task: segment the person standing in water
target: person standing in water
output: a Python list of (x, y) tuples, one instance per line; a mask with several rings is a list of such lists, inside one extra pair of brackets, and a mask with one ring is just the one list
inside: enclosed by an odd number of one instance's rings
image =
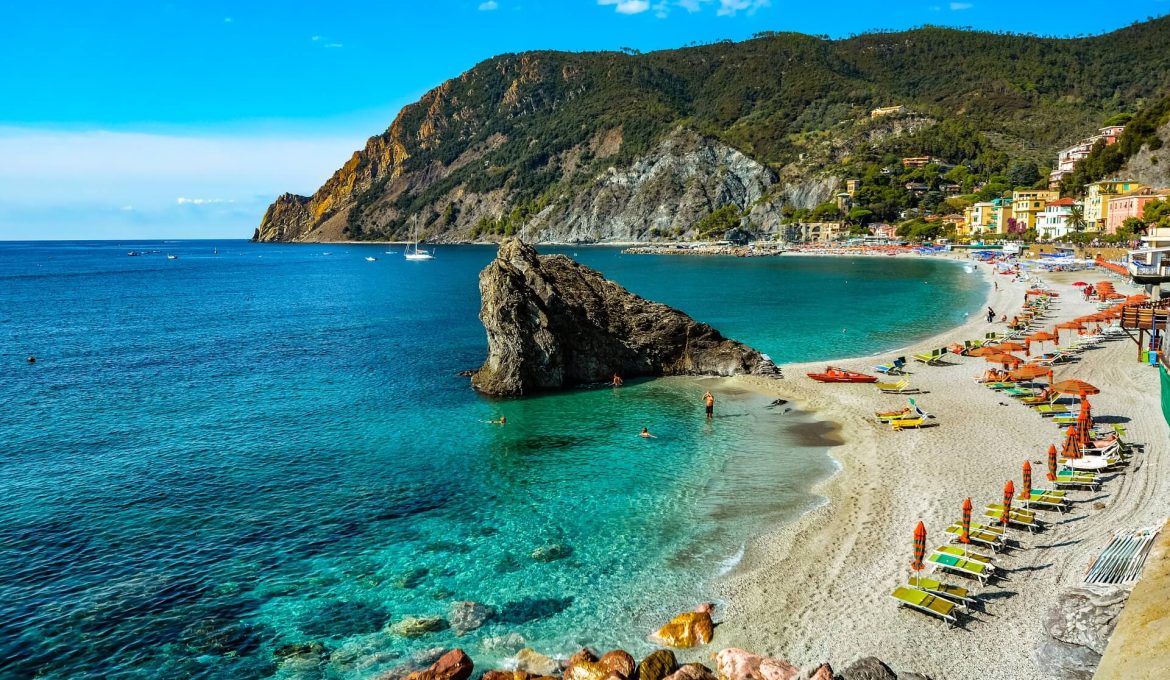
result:
[(713, 409), (715, 400), (711, 392), (707, 391), (704, 396), (705, 405), (706, 409), (706, 418), (713, 418)]
[(612, 380), (612, 387), (621, 387), (623, 384), (623, 380), (618, 373), (614, 373)]

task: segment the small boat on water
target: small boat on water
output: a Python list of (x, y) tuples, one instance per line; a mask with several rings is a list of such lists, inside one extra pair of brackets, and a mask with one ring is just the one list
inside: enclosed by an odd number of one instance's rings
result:
[(139, 253), (135, 251), (130, 251), (126, 254), (130, 257), (135, 257), (140, 256), (140, 253)]
[(828, 366), (824, 372), (818, 373), (806, 373), (809, 377), (819, 382), (830, 383), (872, 383), (877, 382), (878, 378), (877, 376), (851, 371), (835, 367)]
[(373, 262), (377, 260), (377, 258), (370, 256), (368, 256), (364, 259), (369, 262)]
[(167, 256), (166, 256), (168, 260), (176, 260), (179, 258), (175, 255), (168, 254)]

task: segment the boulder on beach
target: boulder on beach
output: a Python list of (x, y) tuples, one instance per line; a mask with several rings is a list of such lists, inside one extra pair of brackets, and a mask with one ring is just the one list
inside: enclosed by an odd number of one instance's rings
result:
[(412, 673), (407, 676), (407, 680), (468, 680), (473, 670), (473, 663), (466, 653), (459, 649), (449, 651), (443, 655), (428, 668), (424, 671)]
[(754, 349), (721, 335), (717, 330), (667, 306), (634, 295), (601, 274), (562, 255), (539, 256), (531, 246), (513, 238), (501, 242), (496, 259), (480, 273), (481, 318), (487, 334), (488, 356), (482, 367), (472, 376), (472, 386), (484, 393), (499, 396), (514, 396), (610, 380), (615, 373), (623, 376), (706, 375), (728, 376), (742, 374), (776, 375), (778, 370), (772, 361)]
[(800, 669), (782, 660), (758, 655), (739, 648), (726, 648), (716, 654), (716, 662), (720, 677), (724, 680), (791, 680), (799, 675)]
[(547, 656), (541, 654), (530, 648), (524, 648), (519, 651), (515, 657), (517, 671), (525, 671), (537, 675), (545, 676), (554, 675), (560, 671), (560, 664), (555, 660)]
[(707, 644), (713, 640), (714, 624), (711, 616), (712, 606), (708, 604), (699, 606), (695, 611), (683, 613), (675, 617), (651, 636), (651, 640), (669, 647), (686, 648)]
[(862, 658), (842, 670), (838, 676), (844, 680), (897, 680), (898, 676), (892, 669), (879, 659), (871, 656)]
[(666, 680), (718, 680), (710, 668), (698, 663), (690, 663), (682, 666), (673, 673), (667, 676)]
[(390, 626), (390, 632), (398, 636), (410, 638), (420, 637), (427, 634), (444, 630), (448, 627), (447, 621), (440, 617), (406, 617)]
[(636, 667), (636, 663), (633, 657), (628, 652), (619, 649), (610, 651), (603, 655), (598, 662), (606, 670), (608, 674), (617, 676), (623, 680), (628, 680), (634, 676)]
[(646, 656), (638, 666), (636, 672), (636, 680), (662, 680), (675, 671), (678, 667), (677, 659), (672, 651), (665, 649), (659, 649)]

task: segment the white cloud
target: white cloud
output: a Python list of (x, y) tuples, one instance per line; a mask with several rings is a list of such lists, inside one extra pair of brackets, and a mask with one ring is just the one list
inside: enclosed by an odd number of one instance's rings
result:
[(233, 23), (233, 18), (231, 17), (225, 17), (223, 20), (224, 23)]
[(690, 13), (694, 13), (700, 11), (702, 2), (708, 2), (711, 0), (678, 0), (678, 5)]
[(322, 41), (322, 37), (318, 35), (315, 35), (311, 37), (311, 41), (316, 42)]
[(498, 9), (498, 3), (494, 0), (488, 0), (478, 5), (478, 10), (483, 11), (490, 11)]
[(212, 199), (198, 198), (178, 197), (175, 202), (179, 205), (202, 205), (228, 203), (234, 203), (235, 201), (231, 199), (213, 198)]
[(965, 2), (950, 2), (949, 6), (952, 11), (960, 11), (970, 9), (973, 7), (973, 3)]
[(750, 15), (755, 13), (758, 9), (770, 6), (770, 0), (720, 0), (720, 6), (717, 12), (717, 16), (736, 16), (737, 13), (743, 11)]
[(650, 2), (647, 0), (598, 0), (598, 4), (603, 6), (614, 5), (617, 13), (629, 15), (638, 14), (647, 11), (650, 7)]
[(119, 209), (126, 212), (130, 212), (134, 210), (134, 206), (132, 205), (124, 205)]

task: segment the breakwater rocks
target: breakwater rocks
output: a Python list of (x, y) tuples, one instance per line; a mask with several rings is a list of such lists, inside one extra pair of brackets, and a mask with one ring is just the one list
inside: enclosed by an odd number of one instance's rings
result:
[[(479, 680), (611, 680), (931, 680), (926, 676), (915, 673), (897, 673), (875, 657), (865, 657), (837, 672), (826, 662), (810, 668), (801, 669), (783, 660), (759, 655), (737, 648), (725, 648), (713, 656), (715, 669), (700, 663), (680, 664), (672, 651), (658, 650), (650, 654), (639, 663), (625, 650), (613, 650), (601, 655), (589, 649), (582, 649), (565, 661), (559, 662), (527, 650), (517, 657), (517, 664), (514, 670), (488, 670), (479, 675)], [(473, 662), (462, 649), (446, 651), (426, 669), (407, 672), (397, 669), (379, 675), (377, 680), (469, 680), (474, 672)]]
[(483, 393), (500, 396), (515, 396), (583, 384), (609, 382), (612, 376), (731, 375), (745, 374), (778, 375), (779, 371), (769, 358), (672, 308), (636, 296), (595, 271), (561, 255), (539, 256), (531, 246), (510, 238), (501, 244), (497, 258), (480, 273), (481, 318), (488, 336), (488, 358), (472, 378), (472, 385)]

